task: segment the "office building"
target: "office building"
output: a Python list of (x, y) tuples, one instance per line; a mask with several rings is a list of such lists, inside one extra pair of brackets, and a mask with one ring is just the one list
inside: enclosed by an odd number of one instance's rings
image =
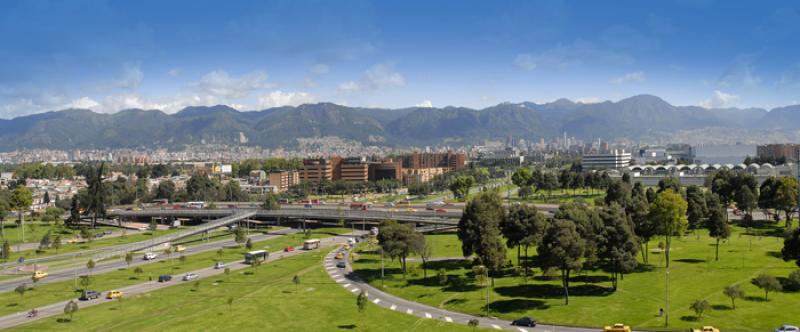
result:
[(631, 161), (631, 153), (626, 152), (623, 150), (614, 150), (609, 153), (597, 154), (587, 154), (582, 156), (582, 161), (581, 165), (584, 170), (618, 169), (629, 166)]

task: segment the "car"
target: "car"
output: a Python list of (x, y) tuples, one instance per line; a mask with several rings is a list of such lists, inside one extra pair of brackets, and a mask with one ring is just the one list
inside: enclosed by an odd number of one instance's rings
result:
[(344, 250), (350, 250), (351, 246), (350, 244), (345, 244), (342, 246)]
[(796, 332), (800, 331), (800, 328), (796, 327), (798, 326), (788, 325), (782, 325), (782, 326), (776, 329), (775, 328), (775, 332)]
[(48, 276), (48, 273), (44, 271), (38, 270), (36, 272), (35, 270), (32, 276), (32, 279), (37, 280), (37, 281), (42, 279)]
[(631, 332), (631, 330), (629, 326), (619, 323), (617, 323), (611, 326), (605, 326), (604, 331), (605, 332)]
[(81, 294), (81, 295), (78, 299), (82, 301), (86, 301), (94, 299), (98, 299), (101, 295), (99, 292), (92, 290), (84, 290)]
[(295, 248), (292, 246), (287, 246), (286, 248), (285, 246), (284, 252), (290, 252), (295, 251)]
[(417, 210), (414, 208), (408, 208), (407, 207), (406, 212), (415, 213)]
[(113, 232), (110, 230), (105, 230), (103, 233), (103, 234), (108, 235), (112, 234)]
[(171, 281), (172, 277), (171, 275), (160, 275), (158, 279), (158, 282), (167, 282)]
[(108, 292), (106, 296), (106, 299), (111, 299), (122, 298), (124, 294), (122, 291), (116, 290), (112, 290)]
[(338, 263), (337, 261), (336, 267), (339, 268), (344, 269), (346, 267), (346, 263), (343, 261), (339, 261)]
[(720, 332), (720, 330), (712, 326), (705, 326), (701, 329), (691, 329), (692, 332)]
[(143, 259), (146, 260), (152, 260), (156, 258), (157, 256), (157, 254), (152, 252), (148, 252), (144, 254)]
[(384, 203), (384, 207), (387, 208), (394, 208), (396, 206), (395, 203), (391, 202), (386, 202), (388, 203)]
[(399, 212), (399, 210), (395, 208), (392, 208), (388, 209), (388, 212), (393, 212), (391, 213)]
[(182, 245), (176, 245), (174, 248), (174, 252), (182, 252), (186, 250), (186, 247)]
[(193, 273), (186, 273), (183, 277), (182, 279), (185, 281), (195, 280), (196, 279), (200, 277), (197, 274)]
[(214, 266), (215, 269), (220, 269), (225, 267), (227, 265), (223, 262), (216, 262)]
[(338, 252), (335, 256), (335, 259), (340, 260), (344, 258), (344, 254), (342, 252)]
[(435, 210), (435, 213), (447, 213), (448, 211), (446, 209), (442, 208), (439, 208)]
[(526, 316), (513, 321), (512, 321), (511, 325), (516, 326), (524, 326), (535, 327), (537, 323), (538, 322), (534, 319)]

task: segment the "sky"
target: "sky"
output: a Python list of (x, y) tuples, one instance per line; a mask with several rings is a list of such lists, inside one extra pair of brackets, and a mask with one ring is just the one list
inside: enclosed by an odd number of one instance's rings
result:
[(712, 107), (775, 107), (800, 103), (800, 5), (795, 1), (422, 1), (199, 1), (29, 1), (0, 2), (0, 119), (69, 108), (84, 108), (107, 113), (130, 108), (159, 109), (172, 114), (187, 106), (226, 104), (243, 111), (318, 102), (331, 102), (351, 106), (398, 108), (416, 106), (461, 106), (480, 108), (504, 102), (549, 102), (563, 97), (586, 103), (620, 99), (639, 94), (654, 94), (673, 104)]

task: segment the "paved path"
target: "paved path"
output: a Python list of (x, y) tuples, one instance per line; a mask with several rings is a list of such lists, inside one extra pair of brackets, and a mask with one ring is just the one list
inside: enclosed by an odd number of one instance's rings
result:
[(414, 302), (383, 292), (365, 282), (352, 272), (352, 268), (349, 263), (346, 269), (337, 268), (335, 256), (337, 249), (327, 255), (324, 261), (324, 266), (330, 277), (336, 282), (356, 296), (362, 290), (366, 291), (369, 300), (375, 304), (391, 310), (427, 319), (435, 319), (450, 323), (466, 324), (473, 319), (478, 319), (480, 327), (498, 330), (506, 330), (522, 332), (533, 331), (553, 332), (557, 331), (568, 332), (596, 332), (603, 329), (599, 328), (573, 327), (549, 325), (539, 325), (533, 328), (512, 326), (511, 322), (495, 318), (489, 318), (470, 315), (445, 310)]
[[(37, 317), (27, 317), (28, 310), (5, 316), (0, 317), (0, 330), (23, 324), (51, 316), (63, 315), (63, 309), (70, 300), (66, 300), (39, 308)], [(150, 292), (167, 287), (184, 283), (184, 281), (180, 280), (181, 276), (177, 275), (172, 281), (168, 282), (160, 283), (156, 281), (151, 281), (117, 289), (124, 293), (124, 297)], [(330, 246), (344, 243), (351, 237), (348, 235), (339, 235), (322, 239), (320, 244), (323, 249)], [(224, 273), (224, 269), (214, 269), (212, 266), (207, 268), (191, 271), (199, 276), (198, 280), (204, 279)], [(268, 263), (280, 259), (314, 251), (298, 250), (290, 252), (278, 252), (270, 255), (264, 263)], [(71, 299), (78, 302), (79, 308), (84, 308), (114, 301), (106, 299), (105, 296), (108, 290), (102, 292), (103, 298), (87, 301), (80, 301), (76, 299)], [(241, 270), (251, 266), (240, 261), (234, 263), (230, 263), (226, 266), (232, 271)]]
[[(89, 271), (85, 266), (85, 262), (79, 266), (60, 270), (53, 272), (49, 272), (48, 276), (36, 284), (46, 284), (50, 283), (76, 279), (78, 275), (97, 274), (129, 266), (123, 259), (114, 259), (116, 260), (98, 262), (93, 270)], [(188, 256), (199, 253), (215, 250), (221, 247), (236, 244), (235, 240), (231, 239), (212, 242), (204, 243), (189, 247), (182, 253), (173, 253), (171, 258), (176, 258), (181, 255)], [(30, 276), (27, 275), (23, 277), (0, 281), (0, 292), (4, 292), (11, 291), (22, 283), (31, 283)], [(250, 237), (254, 241), (261, 241), (285, 235), (299, 232), (299, 229), (291, 229), (287, 228), (266, 234), (257, 234)], [(136, 256), (134, 260), (130, 265), (131, 267), (139, 265), (146, 264), (168, 259), (166, 255), (160, 253), (156, 259), (147, 261), (143, 260), (141, 255)]]

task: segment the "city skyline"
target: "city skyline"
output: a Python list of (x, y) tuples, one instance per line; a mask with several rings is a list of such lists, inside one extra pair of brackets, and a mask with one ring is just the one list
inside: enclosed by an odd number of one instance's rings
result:
[(800, 64), (791, 35), (800, 28), (800, 11), (789, 2), (773, 2), (768, 5), (709, 1), (693, 2), (679, 1), (655, 5), (630, 2), (575, 4), (558, 2), (534, 3), (419, 3), (349, 2), (345, 4), (280, 2), (243, 4), (235, 7), (222, 7), (213, 2), (160, 4), (153, 2), (134, 5), (115, 1), (86, 3), (7, 3), (0, 40), (11, 46), (0, 57), (0, 119), (73, 107), (109, 113), (128, 108), (160, 109), (171, 114), (187, 106), (225, 104), (241, 110), (255, 110), (278, 106), (322, 102), (364, 107), (457, 106), (480, 108), (504, 102), (549, 102), (562, 97), (581, 102), (616, 100), (639, 94), (655, 94), (674, 104), (713, 107), (775, 107), (798, 103)]

